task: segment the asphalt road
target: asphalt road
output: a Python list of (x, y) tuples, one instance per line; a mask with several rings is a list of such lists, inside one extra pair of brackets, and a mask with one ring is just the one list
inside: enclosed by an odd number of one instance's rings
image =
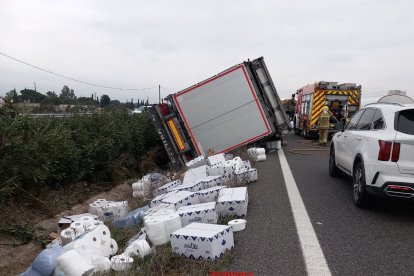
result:
[[(369, 209), (359, 209), (352, 204), (351, 179), (347, 177), (331, 178), (328, 174), (328, 151), (320, 150), (303, 151), (298, 149), (318, 149), (317, 145), (311, 141), (304, 141), (302, 137), (293, 135), (286, 135), (288, 146), (283, 149), (328, 266), (332, 275), (414, 275), (414, 204), (400, 201), (383, 200), (375, 200)], [(248, 225), (245, 231), (236, 233), (238, 242), (235, 247), (236, 259), (230, 270), (235, 271), (249, 271), (257, 275), (306, 275), (306, 267), (280, 165), (278, 154), (269, 154), (265, 162), (257, 163), (259, 181), (249, 186), (249, 201)]]

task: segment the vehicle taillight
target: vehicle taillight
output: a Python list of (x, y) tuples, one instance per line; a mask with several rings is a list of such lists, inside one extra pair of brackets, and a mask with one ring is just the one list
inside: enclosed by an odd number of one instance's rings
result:
[(379, 144), (380, 148), (378, 158), (378, 160), (383, 161), (388, 161), (390, 158), (392, 143), (393, 142), (390, 142), (379, 140)]
[(393, 146), (392, 154), (391, 159), (392, 162), (397, 162), (399, 160), (400, 150), (400, 143), (394, 143)]

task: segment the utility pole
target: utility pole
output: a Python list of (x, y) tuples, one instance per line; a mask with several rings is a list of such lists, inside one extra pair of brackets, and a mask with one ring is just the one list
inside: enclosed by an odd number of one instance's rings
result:
[(159, 105), (161, 102), (161, 88), (159, 84)]
[(34, 90), (36, 93), (36, 83), (34, 81)]

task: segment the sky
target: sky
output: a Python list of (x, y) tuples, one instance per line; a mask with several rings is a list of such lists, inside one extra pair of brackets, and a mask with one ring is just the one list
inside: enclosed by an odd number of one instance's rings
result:
[(35, 82), (38, 92), (54, 91), (59, 94), (64, 84), (73, 89), (78, 97), (105, 94), (122, 101), (150, 98), (150, 102), (158, 101), (158, 85), (161, 85), (161, 97), (175, 93), (243, 61), (263, 56), (276, 87), (281, 98), (288, 98), (299, 88), (319, 80), (361, 84), (364, 97), (384, 96), (388, 91), (397, 89), (407, 91), (408, 95), (414, 97), (413, 77), (414, 59), (414, 1), (394, 0), (301, 1), (295, 0), (252, 1), (234, 0), (183, 1), (93, 0), (38, 0), (34, 1), (0, 0), (0, 52), (53, 72), (83, 81), (105, 86), (136, 89), (145, 88), (149, 89), (133, 91), (108, 89), (86, 85), (58, 77), (27, 66), (0, 55), (0, 96), (13, 89), (33, 88)]

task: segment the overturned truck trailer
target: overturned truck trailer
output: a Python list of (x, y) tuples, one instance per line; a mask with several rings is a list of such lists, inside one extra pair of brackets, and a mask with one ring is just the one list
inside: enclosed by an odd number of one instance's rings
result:
[(149, 109), (152, 120), (168, 154), (174, 169), (179, 169), (188, 161), (199, 156), (230, 151), (238, 147), (257, 141), (266, 139), (273, 140), (281, 139), (283, 133), (291, 129), (290, 125), (275, 87), (265, 64), (263, 57), (251, 61), (247, 61), (234, 66), (210, 78), (166, 98), (166, 103), (155, 105)]

